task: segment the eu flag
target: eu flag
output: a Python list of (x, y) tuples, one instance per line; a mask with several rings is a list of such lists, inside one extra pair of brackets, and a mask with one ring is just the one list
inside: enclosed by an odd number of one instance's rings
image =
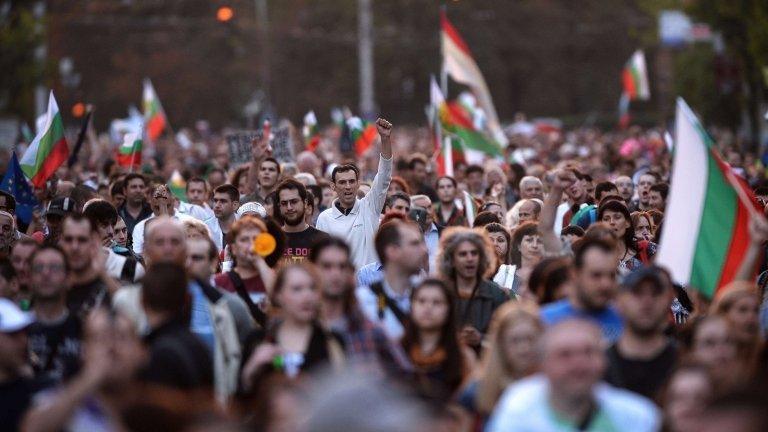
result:
[(0, 184), (0, 189), (10, 193), (15, 197), (16, 203), (16, 216), (18, 220), (26, 224), (31, 222), (34, 208), (39, 205), (25, 176), (22, 171), (15, 152), (14, 151), (9, 166)]

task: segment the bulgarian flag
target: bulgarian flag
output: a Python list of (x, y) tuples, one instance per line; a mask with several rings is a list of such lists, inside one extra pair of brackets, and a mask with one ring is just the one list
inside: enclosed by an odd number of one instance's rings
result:
[(502, 149), (497, 143), (485, 137), (486, 136), (476, 129), (469, 113), (464, 106), (455, 101), (450, 101), (442, 104), (439, 110), (439, 117), (443, 130), (455, 135), (461, 142), (462, 146), (465, 151), (476, 151), (492, 157), (502, 157)]
[(311, 109), (304, 117), (303, 121), (304, 123), (302, 130), (306, 146), (308, 151), (314, 151), (319, 144), (320, 140), (319, 132), (318, 134), (317, 119), (315, 114)]
[(763, 217), (750, 190), (742, 179), (738, 178), (718, 153), (713, 142), (689, 107), (681, 98), (677, 101), (675, 148), (670, 191), (659, 250), (654, 261), (670, 269), (673, 279), (699, 291), (708, 298), (716, 297), (725, 285), (732, 281), (743, 262), (750, 242), (749, 223), (752, 218)]
[(177, 169), (175, 169), (172, 174), (169, 181), (168, 186), (172, 194), (177, 197), (181, 201), (186, 201), (186, 183), (183, 177)]
[(647, 73), (645, 58), (642, 50), (636, 50), (625, 66), (622, 72), (622, 76), (623, 92), (628, 96), (629, 100), (646, 100), (650, 99), (650, 91)]
[(486, 114), (488, 121), (488, 128), (496, 141), (505, 147), (508, 141), (501, 128), (491, 95), (484, 78), (468, 47), (457, 30), (448, 19), (445, 11), (441, 11), (441, 41), (444, 70), (457, 82), (466, 85), (471, 89), (477, 99), (479, 105)]
[(144, 116), (146, 127), (147, 138), (151, 141), (155, 141), (160, 136), (167, 124), (167, 118), (157, 95), (149, 79), (145, 79), (143, 85), (143, 97), (142, 97)]
[(21, 168), (24, 173), (31, 181), (35, 187), (43, 187), (46, 181), (69, 157), (69, 148), (64, 133), (63, 121), (52, 91), (49, 96), (48, 108), (44, 123), (24, 154), (20, 162)]
[(346, 120), (351, 140), (354, 145), (354, 149), (356, 156), (360, 156), (366, 152), (371, 147), (372, 147), (378, 135), (375, 124), (363, 120), (358, 117), (352, 117)]
[(118, 147), (117, 162), (119, 166), (132, 168), (141, 164), (142, 145), (141, 132), (127, 132), (124, 136), (123, 142), (119, 148)]

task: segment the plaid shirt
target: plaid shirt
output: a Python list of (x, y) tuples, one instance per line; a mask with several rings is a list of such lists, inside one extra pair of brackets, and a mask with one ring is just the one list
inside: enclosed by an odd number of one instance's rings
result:
[(382, 329), (375, 324), (364, 318), (358, 310), (345, 316), (343, 320), (331, 326), (332, 330), (341, 334), (344, 340), (348, 363), (356, 370), (366, 376), (374, 375), (380, 378), (412, 372), (413, 368), (401, 347), (389, 340)]
[(447, 221), (443, 219), (441, 208), (441, 204), (439, 202), (433, 205), (436, 219), (438, 225), (447, 227), (450, 226), (468, 226), (465, 213), (463, 209), (459, 209), (455, 204), (453, 210)]

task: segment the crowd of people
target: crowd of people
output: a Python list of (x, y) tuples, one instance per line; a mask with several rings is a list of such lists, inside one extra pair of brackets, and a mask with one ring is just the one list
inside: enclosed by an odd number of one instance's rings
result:
[[(436, 163), (419, 152), (426, 142), (414, 133), (395, 132), (389, 121), (377, 119), (378, 143), (363, 155), (340, 154), (329, 135), (313, 150), (301, 148), (293, 162), (274, 159), (269, 135), (253, 141), (250, 162), (231, 165), (223, 143), (202, 135), (192, 149), (173, 153), (173, 142), (157, 143), (143, 169), (128, 170), (96, 157), (74, 168), (63, 167), (33, 194), (43, 204), (27, 225), (17, 217), (15, 196), (0, 191), (0, 429), (42, 431), (152, 430), (363, 431), (759, 431), (768, 430), (768, 400), (762, 390), (768, 382), (766, 275), (763, 255), (768, 229), (760, 219), (751, 224), (750, 260), (718, 298), (706, 299), (695, 288), (673, 282), (668, 270), (654, 263), (668, 197), (671, 153), (660, 132), (653, 129), (605, 133), (587, 127), (570, 131), (537, 129), (521, 117), (507, 130), (510, 140), (503, 159), (457, 160), (450, 175), (437, 175)], [(741, 153), (731, 135), (716, 131), (716, 139), (733, 171), (750, 183), (762, 205), (768, 204), (765, 171), (753, 155)], [(168, 186), (169, 170), (182, 167), (187, 185), (181, 198)]]

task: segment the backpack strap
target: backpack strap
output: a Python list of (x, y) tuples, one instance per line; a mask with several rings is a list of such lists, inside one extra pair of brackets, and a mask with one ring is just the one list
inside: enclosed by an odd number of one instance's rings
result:
[(265, 328), (267, 321), (267, 317), (260, 307), (254, 303), (247, 291), (241, 277), (234, 271), (230, 271), (226, 273), (233, 284), (238, 295), (246, 304), (254, 320), (263, 328)]
[(408, 319), (406, 314), (401, 310), (395, 301), (384, 292), (383, 284), (380, 280), (370, 285), (370, 288), (377, 298), (377, 312), (379, 320), (383, 320), (385, 311), (388, 307), (391, 310), (399, 322), (403, 325), (405, 325)]

